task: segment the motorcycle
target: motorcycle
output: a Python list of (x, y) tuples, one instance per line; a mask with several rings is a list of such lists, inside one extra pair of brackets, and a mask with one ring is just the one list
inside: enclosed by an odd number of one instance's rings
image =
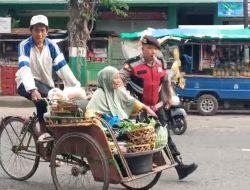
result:
[(163, 125), (167, 127), (168, 129), (173, 131), (174, 134), (178, 135), (182, 135), (187, 129), (187, 122), (186, 118), (187, 114), (185, 110), (181, 105), (179, 97), (175, 94), (172, 97), (172, 103), (173, 103), (170, 108), (165, 107), (164, 112), (165, 110), (165, 117), (166, 115)]

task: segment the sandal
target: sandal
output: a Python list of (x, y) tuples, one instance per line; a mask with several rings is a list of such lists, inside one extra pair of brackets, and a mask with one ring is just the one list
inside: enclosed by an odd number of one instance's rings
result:
[(37, 142), (40, 143), (44, 143), (49, 142), (54, 140), (52, 136), (48, 133), (45, 133), (41, 134), (38, 138)]

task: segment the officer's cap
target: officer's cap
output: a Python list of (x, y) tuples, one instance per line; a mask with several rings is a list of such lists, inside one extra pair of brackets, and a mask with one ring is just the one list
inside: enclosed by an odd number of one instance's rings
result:
[(142, 37), (141, 42), (143, 44), (152, 45), (158, 48), (159, 50), (160, 48), (160, 44), (156, 38), (152, 36), (146, 35)]

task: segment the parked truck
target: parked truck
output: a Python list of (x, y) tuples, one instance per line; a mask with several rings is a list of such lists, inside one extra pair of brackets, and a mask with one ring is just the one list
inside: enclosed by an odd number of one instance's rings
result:
[(206, 75), (185, 75), (185, 88), (183, 89), (177, 87), (177, 93), (182, 99), (184, 103), (188, 109), (197, 109), (201, 115), (212, 115), (216, 114), (218, 110), (243, 110), (250, 109), (250, 78), (240, 77), (218, 77)]

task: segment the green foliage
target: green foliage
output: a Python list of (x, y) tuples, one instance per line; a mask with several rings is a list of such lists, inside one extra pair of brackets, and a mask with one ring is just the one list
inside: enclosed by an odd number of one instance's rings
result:
[(103, 8), (107, 8), (116, 14), (120, 16), (127, 16), (126, 12), (128, 9), (128, 5), (124, 3), (119, 0), (69, 0), (70, 17), (70, 21), (68, 23), (69, 38), (70, 42), (70, 46), (75, 47), (86, 47), (87, 42), (90, 38), (91, 33), (94, 28), (94, 24), (98, 16), (98, 12), (102, 10)]
[(12, 18), (11, 21), (11, 28), (19, 28), (20, 26), (20, 19), (16, 19)]
[(101, 1), (101, 5), (108, 8), (113, 12), (120, 16), (124, 16), (123, 17), (127, 16), (127, 13), (126, 13), (129, 9), (128, 5), (127, 4), (122, 2), (118, 0), (101, 0), (100, 3)]
[(129, 120), (123, 120), (119, 123), (119, 127), (122, 134), (126, 133), (126, 132), (135, 130), (139, 129), (143, 127), (150, 127), (148, 126), (154, 127), (156, 123), (156, 121), (152, 118), (149, 123), (145, 123), (141, 122), (135, 123)]

